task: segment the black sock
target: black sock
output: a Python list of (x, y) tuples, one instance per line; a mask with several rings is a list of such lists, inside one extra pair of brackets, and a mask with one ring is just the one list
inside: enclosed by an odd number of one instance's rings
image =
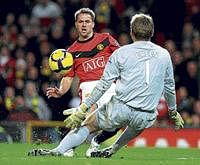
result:
[(100, 134), (95, 137), (95, 141), (99, 144), (112, 137), (119, 131), (117, 130), (121, 130), (119, 129), (114, 130), (116, 131), (110, 132), (106, 131), (102, 131)]

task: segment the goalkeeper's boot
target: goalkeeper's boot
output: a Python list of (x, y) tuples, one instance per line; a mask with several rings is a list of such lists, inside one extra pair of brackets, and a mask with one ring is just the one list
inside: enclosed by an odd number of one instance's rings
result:
[(91, 153), (94, 152), (98, 151), (98, 150), (100, 146), (100, 144), (99, 144), (95, 141), (95, 137), (93, 137), (91, 142), (90, 146), (86, 152), (86, 157), (91, 157)]
[(98, 157), (103, 158), (107, 158), (111, 157), (114, 153), (112, 147), (109, 147), (101, 150), (99, 150), (92, 152), (91, 153), (91, 157)]

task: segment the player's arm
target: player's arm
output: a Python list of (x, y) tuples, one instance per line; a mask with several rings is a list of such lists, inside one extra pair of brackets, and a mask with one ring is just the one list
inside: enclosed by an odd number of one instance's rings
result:
[(57, 87), (51, 87), (47, 88), (47, 92), (46, 94), (48, 98), (53, 97), (58, 98), (65, 94), (70, 88), (73, 80), (73, 77), (63, 77), (61, 80), (59, 88)]
[(169, 116), (174, 122), (175, 126), (175, 130), (178, 130), (184, 127), (184, 125), (183, 127), (184, 122), (181, 116), (177, 111), (176, 101), (175, 88), (175, 84), (173, 70), (172, 62), (169, 55), (169, 60), (167, 69), (165, 77), (164, 94), (164, 96), (168, 104), (169, 110)]
[(170, 56), (168, 56), (168, 64), (167, 69), (165, 75), (164, 92), (164, 96), (168, 104), (169, 110), (173, 110), (176, 109), (176, 103), (175, 88), (175, 84), (173, 70), (172, 62), (171, 61)]

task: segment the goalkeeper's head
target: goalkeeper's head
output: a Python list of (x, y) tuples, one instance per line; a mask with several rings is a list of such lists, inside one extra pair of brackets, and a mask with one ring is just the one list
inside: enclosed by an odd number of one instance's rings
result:
[(141, 40), (146, 41), (150, 40), (153, 35), (154, 31), (154, 25), (152, 17), (148, 15), (144, 14), (137, 14), (133, 16), (131, 20), (130, 25), (131, 36), (134, 42), (135, 41), (139, 41), (137, 40), (143, 41)]

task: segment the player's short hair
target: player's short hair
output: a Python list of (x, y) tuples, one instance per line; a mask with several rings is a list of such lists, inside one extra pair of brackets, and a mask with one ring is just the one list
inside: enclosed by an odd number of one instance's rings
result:
[(130, 23), (130, 27), (131, 33), (135, 36), (136, 40), (151, 40), (149, 39), (153, 36), (154, 30), (154, 25), (152, 17), (148, 15), (144, 14), (137, 14), (133, 16)]
[(81, 14), (89, 14), (91, 17), (93, 22), (95, 19), (95, 13), (93, 12), (94, 11), (88, 8), (82, 8), (77, 11), (76, 12), (74, 15), (75, 21), (77, 21), (78, 15)]

